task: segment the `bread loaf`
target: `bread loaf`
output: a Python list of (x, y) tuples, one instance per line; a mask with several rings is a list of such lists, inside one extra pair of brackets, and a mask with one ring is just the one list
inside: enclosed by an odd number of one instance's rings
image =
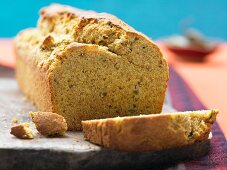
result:
[(205, 110), (201, 111), (182, 112), (174, 113), (157, 114), (149, 115), (132, 116), (124, 117), (120, 117), (104, 119), (82, 121), (84, 136), (85, 138), (93, 143), (109, 148), (122, 151), (134, 152), (149, 151), (156, 151), (164, 149), (173, 148), (179, 147), (192, 144), (198, 141), (207, 140), (210, 132), (211, 126), (215, 121), (219, 110)]
[(15, 41), (16, 65), (16, 78), (21, 89), (24, 93), (37, 107), (41, 111), (57, 113), (65, 117), (70, 130), (81, 130), (81, 120), (113, 117), (131, 115), (161, 113), (168, 79), (168, 66), (160, 50), (149, 38), (135, 30), (117, 18), (109, 14), (78, 10), (74, 8), (55, 4), (41, 10), (40, 17), (37, 28), (28, 29), (19, 33)]

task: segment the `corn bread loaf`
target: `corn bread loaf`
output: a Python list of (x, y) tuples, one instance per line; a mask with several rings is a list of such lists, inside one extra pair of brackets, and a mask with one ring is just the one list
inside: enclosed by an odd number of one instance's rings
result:
[(160, 113), (162, 110), (168, 78), (168, 67), (166, 61), (159, 49), (149, 38), (130, 27), (117, 18), (109, 14), (78, 10), (74, 8), (55, 4), (41, 10), (40, 17), (37, 28), (29, 29), (23, 31), (19, 33), (15, 41), (16, 65), (16, 78), (21, 89), (25, 94), (37, 107), (40, 111), (53, 112), (62, 115), (66, 119), (69, 130), (81, 130), (81, 120), (93, 119), (132, 115)]
[(92, 120), (82, 121), (84, 136), (85, 138), (93, 143), (106, 147), (117, 150), (124, 151), (139, 152), (144, 151), (156, 151), (170, 148), (179, 147), (190, 144), (207, 139), (210, 132), (211, 126), (215, 121), (218, 110), (204, 110), (202, 111), (181, 112), (175, 113), (158, 114), (148, 115), (132, 116), (111, 118), (96, 120)]

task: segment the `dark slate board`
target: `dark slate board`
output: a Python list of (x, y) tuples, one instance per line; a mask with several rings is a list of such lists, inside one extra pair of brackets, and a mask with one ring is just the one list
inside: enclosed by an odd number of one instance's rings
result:
[[(24, 140), (18, 139), (11, 135), (10, 134), (10, 129), (13, 123), (11, 123), (12, 118), (16, 118), (20, 120), (20, 122), (31, 122), (27, 112), (37, 110), (30, 102), (28, 102), (18, 88), (12, 70), (3, 70), (0, 66), (0, 170), (21, 169), (35, 169), (39, 170), (46, 169), (53, 169), (57, 170), (64, 169), (123, 169), (167, 168), (170, 164), (172, 166), (182, 160), (190, 160), (204, 155), (209, 151), (210, 140), (208, 140), (185, 147), (165, 150), (157, 152), (131, 153), (123, 152), (119, 152), (103, 148), (92, 144), (84, 140), (82, 132), (67, 132), (66, 137), (56, 138), (47, 138), (43, 137), (36, 132), (36, 137), (32, 140)], [(174, 109), (170, 107), (168, 95), (167, 94), (167, 99), (165, 104), (164, 111), (172, 112)]]

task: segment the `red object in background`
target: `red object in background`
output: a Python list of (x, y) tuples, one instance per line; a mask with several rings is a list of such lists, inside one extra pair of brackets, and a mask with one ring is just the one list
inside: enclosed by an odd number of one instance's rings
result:
[(213, 52), (216, 48), (215, 46), (213, 49), (209, 50), (205, 50), (197, 48), (190, 47), (186, 48), (185, 46), (185, 48), (181, 47), (175, 47), (167, 46), (168, 49), (178, 55), (184, 57), (191, 57), (195, 58), (199, 57), (200, 58), (204, 58), (209, 54)]
[(176, 57), (181, 60), (197, 62), (202, 62), (206, 60), (207, 56), (212, 53), (216, 50), (218, 46), (214, 46), (213, 48), (209, 49), (205, 49), (193, 47), (177, 47), (166, 44), (167, 49), (175, 54), (175, 58)]

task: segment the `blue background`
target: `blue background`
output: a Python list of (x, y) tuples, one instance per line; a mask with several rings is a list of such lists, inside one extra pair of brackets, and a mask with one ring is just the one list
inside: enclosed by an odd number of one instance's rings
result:
[[(188, 23), (188, 26), (199, 30), (208, 36), (221, 38), (227, 40), (227, 0), (154, 0), (62, 0), (58, 0), (57, 3), (69, 4), (78, 8), (95, 10), (101, 12), (108, 12), (117, 16), (138, 30), (155, 39), (165, 36), (177, 33), (181, 33), (182, 31), (181, 27), (182, 23)], [(54, 2), (50, 0), (31, 0), (23, 1), (15, 0), (11, 1), (7, 0), (0, 0), (0, 37), (11, 37), (16, 35), (16, 33), (22, 29), (35, 26), (38, 18), (38, 12), (40, 8)]]

